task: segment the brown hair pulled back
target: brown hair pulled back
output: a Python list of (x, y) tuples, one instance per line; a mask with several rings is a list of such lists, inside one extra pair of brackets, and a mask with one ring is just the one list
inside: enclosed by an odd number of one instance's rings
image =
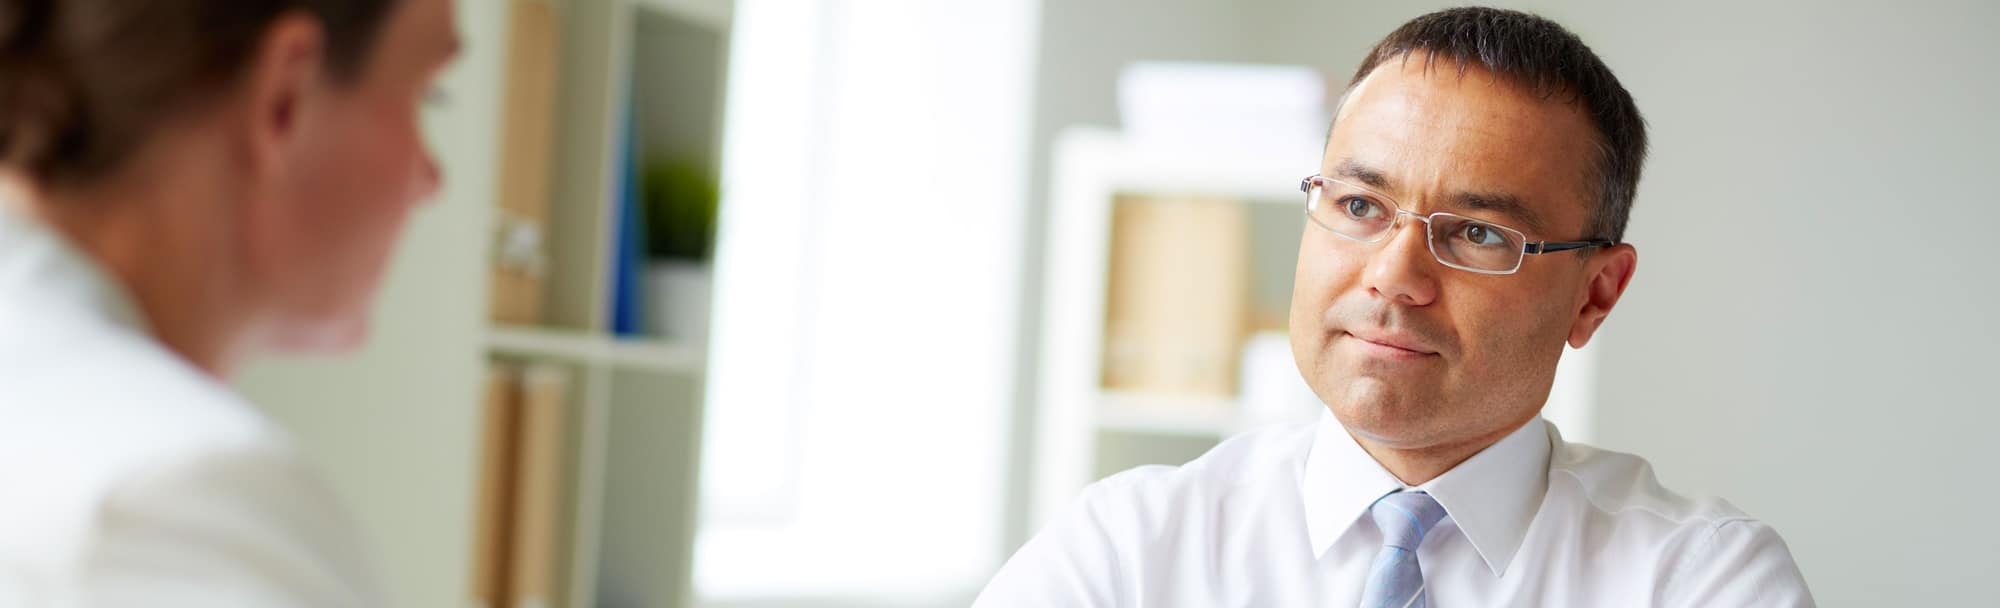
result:
[(297, 11), (318, 19), (325, 31), (327, 69), (337, 81), (352, 81), (366, 65), (380, 29), (397, 0), (0, 0), (0, 164), (15, 167), (37, 182), (56, 187), (86, 183), (116, 170), (162, 122), (232, 84), (248, 65), (266, 29), (281, 16)]

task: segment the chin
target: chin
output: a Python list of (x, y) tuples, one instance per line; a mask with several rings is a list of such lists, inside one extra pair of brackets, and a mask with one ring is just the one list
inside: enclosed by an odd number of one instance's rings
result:
[(1398, 447), (1420, 445), (1432, 439), (1439, 429), (1438, 413), (1433, 406), (1437, 400), (1404, 391), (1381, 379), (1363, 376), (1356, 378), (1342, 378), (1326, 400), (1336, 419), (1351, 432), (1377, 443)]

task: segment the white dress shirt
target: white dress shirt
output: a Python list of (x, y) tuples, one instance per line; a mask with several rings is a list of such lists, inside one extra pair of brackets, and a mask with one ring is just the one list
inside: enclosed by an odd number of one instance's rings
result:
[(1719, 499), (1687, 499), (1660, 487), (1647, 463), (1638, 457), (1564, 442), (1553, 426), (1539, 417), (1431, 482), (1408, 489), (1369, 456), (1330, 414), (1316, 422), (1273, 427), (1232, 438), (1183, 467), (1145, 466), (1111, 476), (1088, 487), (1074, 507), (1039, 533), (1003, 566), (974, 604), (979, 607), (1138, 606), (1152, 607), (1355, 606), (1384, 537), (1367, 512), (1377, 497), (1407, 489), (1429, 492), (1449, 515), (1425, 536), (1417, 552), (1430, 606), (1760, 606), (1812, 606), (1812, 600), (1788, 550), (1775, 531)]
[(52, 231), (0, 204), (0, 607), (144, 606), (149, 607), (380, 606), (374, 580), (357, 547), (356, 535), (326, 488), (281, 432), (230, 390), (167, 350), (152, 337), (132, 300), (95, 264)]

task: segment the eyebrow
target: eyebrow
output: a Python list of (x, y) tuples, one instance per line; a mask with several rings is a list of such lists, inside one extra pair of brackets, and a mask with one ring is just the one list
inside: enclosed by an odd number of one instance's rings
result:
[[(1504, 192), (1457, 192), (1445, 197), (1454, 209), (1486, 211), (1504, 215), (1520, 224), (1522, 228), (1537, 234), (1545, 234), (1545, 225), (1538, 214), (1519, 196)], [(1335, 177), (1356, 180), (1373, 189), (1385, 191), (1393, 189), (1393, 184), (1384, 172), (1349, 157), (1333, 168)]]
[(1334, 169), (1335, 176), (1361, 181), (1365, 185), (1379, 190), (1390, 188), (1389, 181), (1385, 174), (1354, 159), (1350, 158), (1344, 160)]

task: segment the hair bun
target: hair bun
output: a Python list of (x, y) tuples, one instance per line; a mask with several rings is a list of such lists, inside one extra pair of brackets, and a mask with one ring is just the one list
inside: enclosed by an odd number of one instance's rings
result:
[(74, 115), (72, 90), (63, 72), (62, 59), (53, 39), (60, 0), (0, 0), (0, 164), (27, 165), (30, 172), (41, 169), (34, 166), (45, 159), (71, 125), (67, 124)]

